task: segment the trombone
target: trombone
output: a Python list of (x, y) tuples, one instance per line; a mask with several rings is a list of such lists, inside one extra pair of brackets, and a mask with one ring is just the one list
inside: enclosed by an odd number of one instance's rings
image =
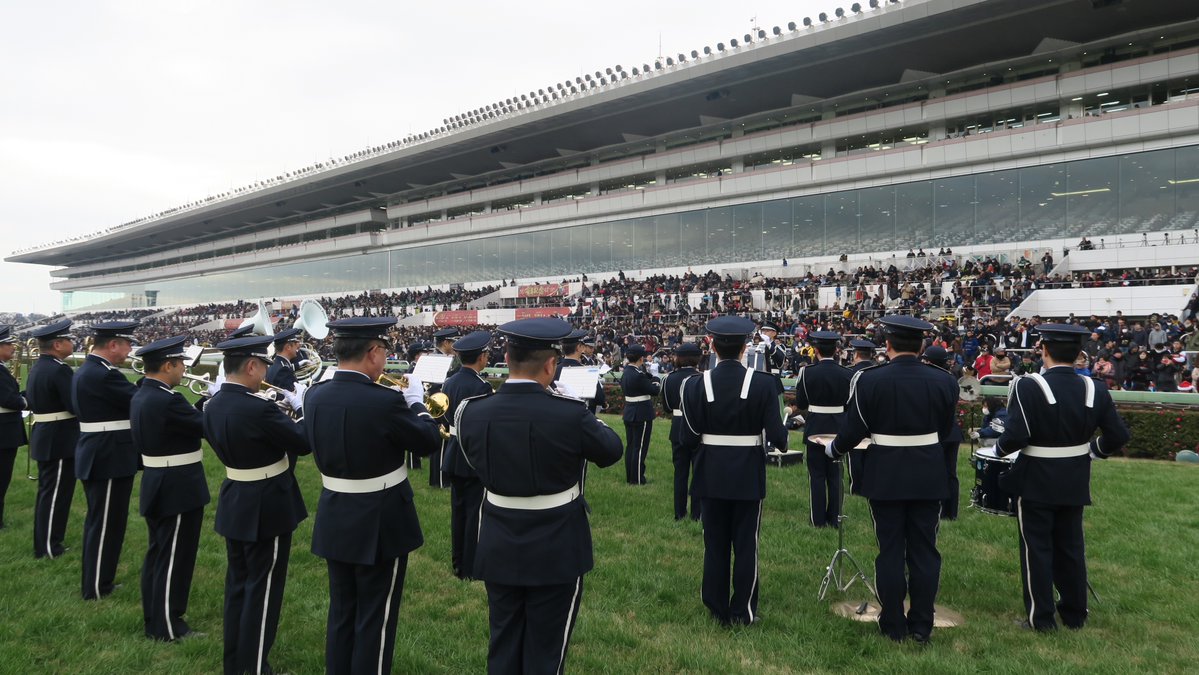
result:
[[(429, 384), (425, 384), (425, 390), (424, 404), (430, 415), (434, 418), (442, 418), (448, 413), (450, 402), (448, 396), (443, 392), (428, 393)], [(397, 378), (384, 373), (380, 375), (376, 382), (385, 386), (398, 387), (402, 390), (409, 386), (408, 376), (404, 373)], [(442, 439), (448, 439), (450, 435), (447, 429), (439, 423), (439, 431)]]

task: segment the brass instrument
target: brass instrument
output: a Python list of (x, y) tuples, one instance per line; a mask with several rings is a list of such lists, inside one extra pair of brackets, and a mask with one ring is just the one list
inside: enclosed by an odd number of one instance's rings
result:
[(211, 382), (207, 373), (201, 376), (197, 376), (185, 371), (183, 378), (187, 383), (187, 388), (194, 394), (201, 396), (207, 395)]
[(279, 409), (290, 417), (297, 420), (301, 418), (298, 413), (300, 412), (292, 407), (288, 399), (284, 394), (292, 394), (293, 392), (269, 383), (264, 380), (260, 384), (260, 391), (253, 394), (275, 404)]
[[(424, 404), (430, 415), (434, 418), (440, 418), (446, 415), (449, 409), (450, 402), (448, 396), (443, 392), (427, 393), (430, 385), (426, 382), (425, 387), (426, 391), (424, 400)], [(404, 373), (397, 378), (384, 373), (380, 375), (376, 382), (385, 386), (398, 387), (402, 390), (409, 386), (408, 376)], [(447, 429), (439, 424), (439, 430), (443, 439), (448, 439), (450, 435)]]

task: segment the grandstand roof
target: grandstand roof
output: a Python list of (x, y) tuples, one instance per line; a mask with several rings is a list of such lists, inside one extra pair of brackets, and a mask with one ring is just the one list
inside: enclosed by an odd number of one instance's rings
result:
[(526, 165), (618, 145), (633, 145), (653, 137), (770, 111), (786, 112), (812, 103), (931, 78), (935, 75), (1006, 62), (1149, 29), (1194, 31), (1199, 17), (1199, 3), (1189, 0), (910, 0), (839, 20), (831, 17), (829, 23), (759, 40), (746, 46), (641, 77), (455, 131), (227, 199), (61, 245), (14, 254), (9, 261), (69, 266), (190, 244), (297, 219), (386, 204), (390, 195), (495, 172), (515, 172)]

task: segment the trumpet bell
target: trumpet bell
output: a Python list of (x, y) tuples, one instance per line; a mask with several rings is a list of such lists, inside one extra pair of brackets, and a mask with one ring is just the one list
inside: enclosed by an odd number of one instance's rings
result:
[(436, 392), (426, 397), (425, 401), (425, 405), (430, 415), (435, 418), (443, 417), (448, 411), (450, 402), (447, 395), (442, 392)]

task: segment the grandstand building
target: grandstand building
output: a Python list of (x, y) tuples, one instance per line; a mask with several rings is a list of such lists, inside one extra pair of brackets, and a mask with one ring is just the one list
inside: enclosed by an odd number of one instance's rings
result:
[(985, 251), (1073, 246), (1083, 235), (1108, 247), (1142, 243), (1142, 233), (1185, 235), (1199, 227), (1199, 4), (1192, 0), (884, 0), (831, 6), (826, 14), (704, 46), (651, 63), (613, 65), (561, 84), (529, 82), (530, 93), (446, 118), (439, 128), (67, 242), (12, 253), (8, 261), (51, 265), (66, 310), (154, 306), (397, 288), (635, 273), (674, 269), (777, 268), (785, 257), (793, 271), (846, 255), (905, 256), (909, 249)]

